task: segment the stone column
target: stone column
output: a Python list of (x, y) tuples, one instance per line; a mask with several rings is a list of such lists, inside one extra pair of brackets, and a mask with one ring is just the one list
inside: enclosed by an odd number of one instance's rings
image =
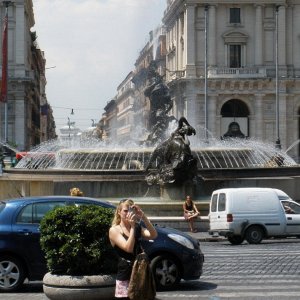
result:
[[(300, 16), (300, 5), (294, 5), (293, 7), (293, 52), (293, 60), (294, 66), (296, 69), (300, 69), (300, 57), (299, 52), (300, 54), (300, 30), (299, 26)], [(297, 74), (296, 75), (300, 76), (300, 70), (299, 70)], [(290, 47), (292, 48), (291, 46), (288, 47)]]
[(287, 134), (291, 134), (287, 131), (287, 96), (285, 92), (284, 91), (281, 91), (280, 95), (279, 93), (279, 113), (280, 111), (279, 118), (279, 135), (281, 143), (282, 149), (285, 149), (287, 146), (287, 137), (286, 139)]
[[(183, 69), (183, 65), (182, 56), (183, 55), (182, 50), (182, 26), (183, 26), (181, 17), (179, 17), (177, 21), (178, 23), (178, 43), (178, 51), (177, 49), (178, 57), (178, 69), (181, 70)], [(184, 42), (184, 39), (183, 40)]]
[(186, 58), (185, 56), (186, 66), (186, 76), (189, 77), (195, 77), (196, 73), (195, 68), (195, 5), (186, 5), (185, 18), (184, 34), (185, 36), (185, 52)]
[(260, 66), (263, 64), (262, 48), (263, 42), (263, 36), (262, 17), (262, 5), (258, 4), (255, 4), (256, 8), (255, 28), (255, 65)]
[(214, 136), (218, 136), (215, 134), (217, 134), (215, 126), (216, 124), (216, 112), (217, 98), (217, 94), (210, 94), (208, 98), (208, 129), (213, 135)]
[(197, 112), (198, 111), (199, 111), (198, 103), (196, 101), (196, 91), (195, 93), (196, 88), (193, 82), (189, 82), (186, 86), (185, 93), (185, 110), (184, 108), (185, 113), (184, 115), (193, 127), (196, 123), (199, 117), (202, 118), (202, 116), (196, 116)]
[[(287, 22), (286, 27), (287, 33), (286, 44), (287, 54), (286, 52), (287, 61), (287, 65), (292, 65), (293, 63), (293, 12), (294, 6), (290, 5), (287, 8)], [(299, 25), (298, 26), (299, 28)], [(298, 43), (299, 45), (299, 42)]]
[(19, 149), (25, 149), (26, 147), (26, 142), (27, 138), (26, 133), (24, 126), (25, 122), (25, 114), (26, 108), (24, 99), (26, 94), (22, 93), (18, 93), (17, 95), (16, 93), (16, 98), (14, 99), (15, 103), (15, 108), (14, 119), (13, 123), (15, 124), (14, 128), (15, 128), (13, 135), (15, 138), (15, 140), (18, 145)]
[[(24, 52), (28, 50), (24, 48), (24, 45), (26, 45), (25, 40), (25, 30), (24, 26), (25, 24), (25, 20), (24, 3), (22, 4), (15, 3), (16, 22), (15, 27), (15, 40), (14, 38), (15, 44), (14, 46), (15, 50), (15, 54), (16, 66), (15, 75), (21, 77), (25, 76), (25, 71), (24, 67), (25, 61), (25, 57), (28, 55)], [(17, 65), (21, 67), (18, 69)]]
[(255, 137), (259, 139), (264, 140), (263, 127), (264, 127), (263, 122), (263, 94), (255, 94), (255, 130), (256, 134)]
[(282, 6), (279, 6), (278, 13), (278, 58), (278, 62), (279, 66), (286, 66), (286, 8), (283, 4)]
[(216, 66), (216, 6), (214, 5), (210, 5), (208, 11), (208, 26), (207, 30), (208, 48), (208, 66)]

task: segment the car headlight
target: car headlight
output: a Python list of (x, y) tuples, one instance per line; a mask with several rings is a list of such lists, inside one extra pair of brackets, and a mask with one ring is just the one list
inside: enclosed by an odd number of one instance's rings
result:
[(193, 244), (190, 240), (183, 236), (176, 234), (168, 234), (168, 237), (178, 243), (190, 249), (194, 249), (194, 245)]

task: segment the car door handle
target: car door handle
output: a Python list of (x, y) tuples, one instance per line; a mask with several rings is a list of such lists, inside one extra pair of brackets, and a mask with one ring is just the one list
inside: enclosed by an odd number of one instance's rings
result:
[(26, 230), (18, 230), (18, 233), (21, 234), (26, 235), (27, 236), (32, 234), (32, 231)]
[(287, 217), (287, 220), (292, 220), (292, 217)]

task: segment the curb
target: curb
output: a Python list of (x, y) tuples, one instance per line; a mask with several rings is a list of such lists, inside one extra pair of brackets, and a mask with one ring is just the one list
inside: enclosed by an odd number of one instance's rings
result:
[(226, 241), (227, 239), (225, 237), (217, 235), (215, 236), (207, 234), (209, 233), (203, 232), (192, 233), (190, 232), (185, 232), (188, 234), (199, 241), (204, 242), (215, 242)]

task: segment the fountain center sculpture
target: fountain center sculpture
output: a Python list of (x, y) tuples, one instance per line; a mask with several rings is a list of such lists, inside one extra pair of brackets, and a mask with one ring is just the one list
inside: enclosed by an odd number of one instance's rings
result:
[[(150, 158), (149, 165), (145, 168), (148, 173), (146, 180), (149, 185), (158, 184), (162, 185), (168, 183), (181, 184), (194, 179), (197, 175), (197, 161), (193, 156), (190, 147), (188, 136), (197, 134), (195, 130), (189, 123), (185, 117), (180, 118), (177, 129), (172, 133), (170, 137), (166, 138), (166, 132), (171, 122), (177, 118), (168, 114), (173, 106), (170, 94), (170, 90), (156, 70), (157, 66), (154, 60), (149, 64), (147, 81), (148, 83), (144, 93), (150, 100), (150, 123), (152, 130), (145, 142), (146, 145), (157, 145)], [(149, 172), (153, 165), (156, 159), (158, 168)]]
[(161, 184), (172, 183), (181, 184), (195, 179), (197, 175), (197, 161), (192, 154), (188, 137), (197, 133), (184, 117), (181, 117), (178, 123), (178, 127), (167, 140), (158, 145), (153, 152), (148, 165), (146, 171), (150, 170), (155, 160), (158, 160), (156, 171), (150, 171), (146, 177), (148, 184)]

